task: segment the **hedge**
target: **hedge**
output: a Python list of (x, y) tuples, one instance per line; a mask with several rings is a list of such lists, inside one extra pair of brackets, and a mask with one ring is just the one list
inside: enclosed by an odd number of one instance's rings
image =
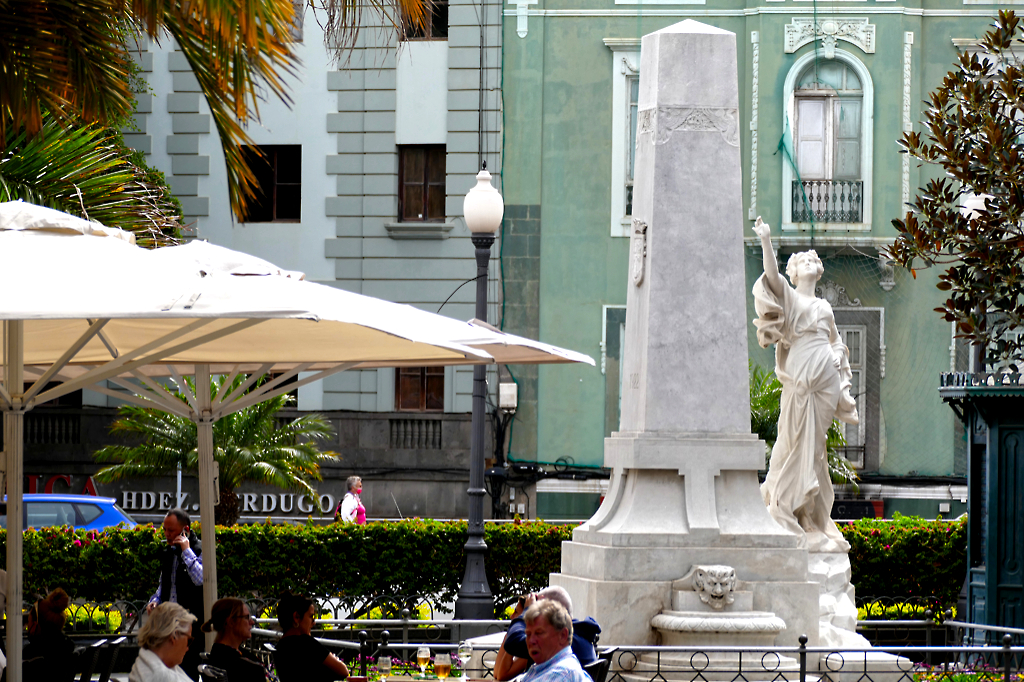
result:
[[(275, 597), (286, 588), (325, 598), (395, 595), (426, 595), (441, 603), (454, 600), (464, 574), (466, 523), (414, 519), (361, 525), (258, 525), (217, 527), (219, 593)], [(96, 602), (146, 599), (157, 587), (160, 551), (165, 542), (161, 531), (149, 525), (130, 529), (114, 529), (100, 533), (62, 528), (31, 529), (24, 534), (25, 567), (23, 592), (28, 597), (62, 585), (72, 597)], [(965, 575), (966, 520), (949, 522), (900, 517), (892, 521), (866, 520), (841, 526), (851, 545), (851, 560), (858, 597), (937, 595), (945, 606), (954, 602)], [(549, 573), (559, 571), (561, 542), (570, 539), (574, 525), (552, 525), (541, 522), (486, 524), (487, 571), (498, 614), (521, 594), (547, 586)], [(5, 565), (5, 554), (0, 550), (0, 565)], [(6, 539), (0, 530), (0, 544)]]
[(906, 517), (896, 513), (891, 520), (863, 519), (839, 527), (851, 545), (850, 554), (852, 577), (858, 600), (863, 601), (886, 596), (908, 598), (937, 597), (937, 605), (944, 609), (955, 604), (966, 575), (967, 565), (966, 553), (968, 524), (966, 516), (955, 520), (925, 520), (918, 517)]

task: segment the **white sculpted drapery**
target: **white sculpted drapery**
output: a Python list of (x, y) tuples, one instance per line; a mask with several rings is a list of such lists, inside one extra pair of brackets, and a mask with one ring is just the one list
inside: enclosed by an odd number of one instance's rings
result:
[(783, 386), (777, 440), (772, 450), (768, 475), (760, 490), (772, 517), (781, 525), (794, 533), (807, 535), (809, 549), (816, 551), (845, 551), (850, 548), (830, 516), (834, 495), (828, 468), (826, 445), (827, 432), (834, 418), (853, 424), (858, 423), (856, 404), (850, 393), (851, 379), (848, 352), (836, 328), (833, 312), (828, 302), (814, 296), (814, 286), (824, 270), (815, 251), (793, 254), (786, 269), (793, 286), (786, 283), (779, 274), (767, 226), (759, 221), (754, 230), (761, 237), (766, 271), (754, 284), (757, 336), (761, 347), (776, 344), (776, 373)]

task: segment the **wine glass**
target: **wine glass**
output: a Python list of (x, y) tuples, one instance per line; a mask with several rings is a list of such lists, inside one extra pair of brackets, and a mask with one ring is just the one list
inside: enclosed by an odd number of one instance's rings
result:
[(457, 656), (461, 663), (463, 679), (468, 679), (468, 666), (472, 658), (473, 652), (473, 648), (471, 643), (467, 641), (460, 641), (457, 652)]
[(434, 662), (434, 671), (438, 678), (443, 681), (450, 675), (451, 669), (451, 658), (449, 654), (445, 653), (439, 653), (435, 655)]
[(380, 676), (380, 682), (387, 682), (387, 678), (390, 676), (391, 670), (391, 665), (392, 661), (390, 656), (382, 656), (377, 659), (377, 669)]
[(425, 671), (430, 659), (430, 651), (428, 647), (421, 647), (416, 650), (417, 663), (421, 670), (421, 676), (425, 678)]

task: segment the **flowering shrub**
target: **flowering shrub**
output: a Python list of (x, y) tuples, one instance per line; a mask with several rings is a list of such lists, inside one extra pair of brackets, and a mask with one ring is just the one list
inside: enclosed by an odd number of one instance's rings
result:
[(966, 573), (967, 518), (928, 521), (918, 517), (906, 517), (897, 513), (892, 520), (864, 519), (841, 525), (840, 529), (851, 545), (850, 554), (852, 578), (859, 601), (887, 596), (910, 597), (936, 597), (938, 602), (930, 608), (935, 612), (948, 608), (955, 603)]
[(119, 632), (123, 621), (122, 613), (111, 605), (101, 605), (93, 603), (88, 603), (81, 605), (71, 605), (65, 611), (66, 619), (65, 630), (76, 631), (102, 632), (111, 634)]
[[(937, 623), (941, 623), (944, 618), (944, 614), (941, 609), (941, 604), (929, 604), (898, 602), (887, 604), (876, 602), (869, 602), (858, 607), (858, 620), (922, 620), (926, 618), (926, 611), (932, 609), (932, 619)], [(953, 617), (955, 620), (957, 612), (955, 607), (950, 607), (953, 613)]]
[[(297, 526), (264, 524), (218, 528), (218, 574), (221, 594), (257, 594), (272, 597), (287, 589), (319, 597), (394, 595), (430, 595), (436, 603), (454, 600), (465, 570), (466, 523), (412, 519), (394, 522)], [(496, 614), (520, 595), (547, 586), (549, 573), (559, 571), (561, 542), (570, 539), (573, 526), (557, 526), (539, 522), (516, 524), (485, 524), (489, 584), (496, 600)]]
[[(414, 519), (392, 522), (296, 526), (263, 524), (217, 528), (219, 594), (275, 598), (288, 588), (323, 600), (350, 597), (368, 598), (385, 595), (419, 595), (431, 597), (436, 604), (453, 601), (461, 584), (465, 566), (466, 523)], [(112, 600), (145, 600), (157, 589), (160, 550), (165, 544), (162, 532), (148, 525), (100, 532), (56, 528), (30, 529), (24, 533), (25, 568), (23, 589), (27, 599), (61, 585), (73, 598), (102, 603)], [(840, 527), (849, 542), (854, 584), (860, 599), (888, 596), (908, 598), (935, 595), (941, 603), (932, 607), (935, 612), (954, 603), (966, 571), (966, 520), (932, 521), (900, 516), (892, 520), (863, 519)], [(570, 540), (574, 525), (553, 525), (542, 522), (485, 524), (488, 580), (496, 602), (495, 613), (502, 614), (520, 595), (541, 589), (549, 583), (549, 574), (560, 570), (562, 542)], [(0, 567), (5, 567), (5, 554), (0, 548)], [(0, 547), (5, 542), (5, 531), (0, 530)]]
[[(217, 528), (219, 594), (277, 598), (286, 588), (322, 599), (355, 595), (426, 595), (441, 603), (454, 600), (464, 574), (466, 523), (414, 519), (395, 522), (295, 526), (263, 524)], [(58, 527), (27, 530), (24, 535), (24, 593), (28, 599), (61, 585), (72, 597), (98, 602), (119, 599), (137, 601), (147, 599), (157, 589), (160, 549), (166, 544), (161, 531), (148, 525), (100, 532)], [(559, 571), (561, 541), (570, 539), (573, 526), (556, 526), (539, 522), (485, 525), (488, 576), (499, 614), (520, 595), (547, 586), (549, 573)], [(0, 549), (0, 567), (6, 568), (4, 552)], [(0, 547), (5, 543), (6, 533), (0, 529)], [(202, 536), (198, 523), (193, 528)]]
[(1019, 671), (1010, 674), (1008, 681), (1004, 676), (1003, 671), (995, 667), (981, 667), (975, 666), (963, 668), (948, 668), (937, 666), (913, 673), (913, 682), (1021, 682), (1022, 677)]

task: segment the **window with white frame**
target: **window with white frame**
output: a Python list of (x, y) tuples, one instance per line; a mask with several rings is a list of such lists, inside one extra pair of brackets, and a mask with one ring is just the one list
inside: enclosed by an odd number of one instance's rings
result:
[(835, 59), (819, 59), (812, 50), (799, 58), (789, 72), (785, 83), (786, 121), (792, 133), (792, 153), (783, 155), (783, 230), (827, 229), (871, 231), (873, 105), (873, 87), (870, 75), (863, 63), (851, 53), (837, 49)]
[(610, 234), (614, 237), (629, 237), (631, 224), (633, 177), (635, 165), (636, 132), (638, 108), (640, 51), (638, 39), (606, 38), (603, 43), (613, 52), (612, 89), (612, 138), (610, 208)]

